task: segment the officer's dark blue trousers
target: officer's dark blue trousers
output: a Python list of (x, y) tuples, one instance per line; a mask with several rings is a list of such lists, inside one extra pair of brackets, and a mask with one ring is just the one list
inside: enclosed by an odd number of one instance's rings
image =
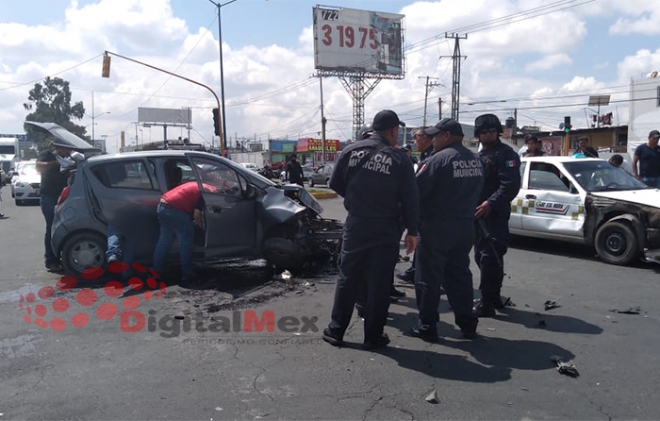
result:
[(366, 282), (367, 295), (364, 319), (364, 341), (375, 341), (381, 336), (387, 317), (390, 301), (390, 290), (392, 282), (392, 275), (398, 258), (401, 233), (398, 220), (393, 218), (357, 218), (349, 215), (344, 226), (339, 279), (337, 283), (331, 321), (328, 328), (335, 334), (342, 337), (350, 323), (356, 301)]
[(455, 322), (461, 329), (474, 330), (477, 324), (477, 319), (473, 314), (473, 287), (472, 274), (469, 268), (470, 262), (470, 252), (475, 240), (473, 219), (422, 219), (420, 223), (420, 238), (417, 249), (417, 265), (415, 269), (415, 287), (420, 323), (424, 325), (435, 325), (439, 320), (438, 308), (440, 297), (440, 288), (444, 287), (447, 297), (455, 315)]
[(509, 243), (509, 238), (508, 219), (500, 217), (492, 217), (492, 216), (484, 219), (486, 227), (494, 241), (488, 241), (483, 232), (478, 225), (475, 227), (477, 231), (477, 238), (475, 244), (475, 259), (481, 273), (479, 288), (482, 294), (483, 300), (494, 300), (499, 297), (502, 286), (504, 274), (503, 263), (503, 258), (507, 251)]

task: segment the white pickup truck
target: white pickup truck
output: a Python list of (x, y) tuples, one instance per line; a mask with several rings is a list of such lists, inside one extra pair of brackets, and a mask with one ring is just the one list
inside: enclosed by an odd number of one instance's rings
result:
[(610, 264), (627, 265), (638, 259), (660, 263), (660, 190), (648, 187), (623, 170), (612, 166), (607, 160), (549, 156), (545, 157), (522, 158), (521, 163), (522, 186), (517, 196), (511, 203), (512, 210), (509, 225), (511, 234), (546, 239), (555, 239), (581, 243), (594, 246), (601, 260)]

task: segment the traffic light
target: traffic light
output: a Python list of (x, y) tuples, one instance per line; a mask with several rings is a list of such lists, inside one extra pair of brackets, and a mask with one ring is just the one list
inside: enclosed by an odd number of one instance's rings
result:
[(219, 136), (219, 110), (218, 108), (214, 108), (213, 110), (214, 130), (214, 134), (217, 136)]
[(111, 57), (107, 54), (103, 56), (102, 75), (102, 77), (109, 78), (110, 71)]
[(565, 116), (564, 119), (564, 131), (567, 135), (569, 133), (572, 127), (571, 122), (571, 117), (569, 116)]

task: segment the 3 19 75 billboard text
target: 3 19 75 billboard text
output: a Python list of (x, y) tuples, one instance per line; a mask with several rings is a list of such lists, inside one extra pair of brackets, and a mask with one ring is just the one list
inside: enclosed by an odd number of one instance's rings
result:
[[(352, 48), (358, 44), (360, 49), (364, 49), (367, 44), (367, 38), (370, 42), (367, 46), (375, 51), (378, 47), (376, 40), (376, 31), (374, 28), (358, 27), (357, 30), (351, 26), (338, 25), (335, 32), (330, 24), (326, 24), (321, 27), (323, 33), (323, 37), (322, 41), (325, 46), (331, 46), (338, 41), (340, 47)], [(358, 42), (356, 44), (356, 34)]]

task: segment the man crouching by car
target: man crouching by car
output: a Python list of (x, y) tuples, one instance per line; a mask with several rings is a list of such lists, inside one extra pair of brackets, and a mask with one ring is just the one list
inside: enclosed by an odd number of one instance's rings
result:
[[(164, 273), (166, 256), (176, 235), (180, 245), (180, 255), (182, 278), (183, 282), (193, 281), (193, 269), (192, 265), (194, 233), (194, 224), (204, 230), (204, 222), (202, 216), (203, 198), (196, 181), (192, 181), (177, 186), (162, 195), (157, 210), (160, 227), (160, 235), (154, 251), (153, 262), (154, 269), (159, 275)], [(216, 191), (215, 187), (203, 183), (204, 190), (212, 192)]]

